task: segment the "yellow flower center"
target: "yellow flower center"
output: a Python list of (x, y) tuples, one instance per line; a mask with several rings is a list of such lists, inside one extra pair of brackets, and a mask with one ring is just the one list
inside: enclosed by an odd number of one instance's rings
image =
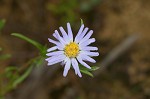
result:
[(68, 44), (67, 44), (64, 49), (65, 55), (71, 58), (76, 57), (79, 53), (79, 48), (78, 44), (74, 43), (76, 42), (72, 42)]

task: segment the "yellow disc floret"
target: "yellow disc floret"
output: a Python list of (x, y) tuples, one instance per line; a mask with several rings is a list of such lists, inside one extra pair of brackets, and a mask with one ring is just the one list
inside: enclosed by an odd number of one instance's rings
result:
[(68, 44), (67, 44), (64, 49), (65, 55), (71, 58), (76, 57), (79, 53), (79, 48), (78, 44), (74, 43), (76, 42), (72, 42)]

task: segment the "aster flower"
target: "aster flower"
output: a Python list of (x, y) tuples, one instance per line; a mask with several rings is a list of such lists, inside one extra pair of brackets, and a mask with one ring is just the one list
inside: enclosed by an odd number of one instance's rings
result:
[(74, 39), (73, 36), (72, 30), (70, 24), (71, 23), (67, 23), (67, 32), (62, 28), (64, 27), (59, 27), (60, 31), (62, 35), (61, 37), (59, 33), (56, 29), (55, 32), (54, 31), (53, 35), (57, 40), (58, 41), (53, 40), (49, 38), (48, 37), (49, 42), (50, 42), (56, 45), (55, 46), (48, 49), (47, 52), (49, 53), (45, 54), (49, 57), (45, 60), (48, 62), (48, 65), (52, 65), (58, 63), (60, 63), (65, 66), (64, 67), (63, 75), (65, 78), (67, 74), (71, 66), (72, 66), (75, 71), (75, 74), (79, 76), (80, 77), (82, 77), (79, 67), (79, 63), (80, 64), (89, 69), (91, 69), (91, 67), (84, 61), (92, 62), (90, 63), (95, 63), (96, 61), (91, 57), (96, 56), (100, 55), (99, 54), (98, 52), (92, 52), (98, 50), (98, 48), (97, 47), (89, 46), (91, 43), (95, 42), (95, 38), (90, 38), (93, 33), (93, 30), (89, 30), (86, 26), (86, 28), (84, 28), (84, 24), (82, 24), (77, 34)]

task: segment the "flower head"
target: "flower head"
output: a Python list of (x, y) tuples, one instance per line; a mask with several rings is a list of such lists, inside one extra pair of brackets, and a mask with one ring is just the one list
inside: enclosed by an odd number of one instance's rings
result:
[(79, 63), (87, 68), (91, 69), (91, 67), (86, 63), (84, 62), (87, 61), (93, 63), (97, 62), (91, 57), (96, 56), (100, 55), (99, 54), (98, 52), (91, 52), (99, 49), (97, 47), (89, 46), (91, 43), (95, 42), (95, 38), (90, 38), (93, 33), (93, 30), (91, 30), (88, 32), (89, 29), (87, 28), (88, 27), (84, 28), (84, 24), (82, 24), (75, 38), (73, 38), (73, 35), (72, 30), (70, 24), (71, 23), (67, 23), (67, 32), (61, 27), (59, 28), (62, 35), (61, 37), (59, 33), (56, 29), (55, 32), (54, 31), (53, 36), (58, 40), (56, 41), (49, 38), (48, 39), (51, 43), (55, 44), (55, 46), (48, 49), (47, 52), (49, 53), (45, 54), (50, 58), (47, 58), (46, 60), (48, 63), (48, 65), (52, 65), (58, 63), (62, 63), (64, 65), (64, 69), (63, 76), (65, 77), (67, 74), (71, 66), (74, 68), (75, 72), (75, 74), (79, 76), (80, 77), (82, 77), (79, 67)]

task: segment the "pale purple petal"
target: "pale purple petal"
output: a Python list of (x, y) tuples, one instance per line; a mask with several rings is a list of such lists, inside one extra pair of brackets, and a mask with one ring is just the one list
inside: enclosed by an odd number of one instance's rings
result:
[(49, 38), (48, 37), (49, 42), (53, 43), (53, 44), (57, 45), (57, 46), (59, 50), (63, 50), (64, 47), (65, 46), (60, 43)]
[(53, 43), (54, 44), (60, 43), (57, 41), (55, 41), (49, 38), (48, 37), (49, 42)]
[(92, 63), (93, 63), (97, 62), (92, 58), (86, 55), (82, 54), (80, 54), (83, 60), (88, 61)]
[(62, 66), (66, 65), (65, 64), (63, 60), (60, 64)]
[(74, 58), (72, 58), (71, 61), (72, 67), (74, 68), (75, 72), (76, 76), (77, 74), (77, 69), (75, 64), (74, 63)]
[(61, 44), (62, 43), (64, 46), (66, 43), (63, 38), (62, 38), (57, 30), (55, 30), (56, 37), (57, 37)]
[(95, 42), (95, 38), (92, 38), (87, 40), (83, 42), (81, 42), (80, 41), (79, 46), (85, 46), (89, 45), (94, 42)]
[(80, 34), (81, 34), (84, 28), (84, 24), (83, 23), (79, 30), (75, 38), (75, 42), (77, 42)]
[(54, 51), (56, 52), (52, 52), (45, 54), (48, 56), (59, 55), (64, 54), (64, 51)]
[(68, 57), (68, 59), (65, 65), (64, 69), (63, 76), (66, 77), (71, 66), (71, 61)]
[(74, 69), (76, 74), (78, 74), (79, 77), (82, 77), (79, 67), (77, 60), (75, 58), (72, 58), (71, 62), (72, 60), (72, 65)]
[(63, 61), (63, 59), (60, 59), (52, 62), (48, 62), (48, 65), (52, 65)]
[(54, 35), (53, 36), (59, 41), (56, 41), (60, 43), (64, 46), (65, 46), (65, 42), (61, 40), (64, 39), (60, 36), (57, 30), (54, 31), (57, 31), (57, 34), (56, 32), (52, 34)]
[(90, 38), (89, 41), (90, 44), (96, 41), (95, 38)]
[(79, 35), (79, 38), (77, 42), (78, 43), (81, 41), (87, 32), (88, 30), (88, 28), (85, 28), (83, 32)]
[(67, 56), (63, 55), (55, 55), (57, 56), (52, 56), (44, 60), (46, 60), (46, 61), (50, 62), (63, 58)]
[(69, 43), (69, 38), (66, 32), (63, 27), (59, 27), (60, 30), (63, 36), (64, 40), (68, 43)]
[(85, 42), (79, 43), (79, 45), (80, 51), (82, 48), (83, 47), (84, 47), (88, 45), (89, 45), (89, 41), (88, 40)]
[(50, 63), (61, 60), (64, 60), (65, 56), (62, 56), (58, 58), (54, 58), (50, 60), (48, 60), (48, 63)]
[(68, 36), (69, 36), (70, 41), (74, 42), (73, 41), (73, 35), (72, 30), (70, 24), (71, 23), (67, 23)]
[(93, 30), (90, 30), (87, 34), (80, 42), (81, 43), (89, 39), (93, 33)]
[[(67, 56), (61, 64), (63, 67), (65, 65), (68, 59), (68, 58)], [(59, 57), (58, 55), (57, 57)]]
[(59, 48), (56, 46), (55, 46), (50, 48), (46, 51), (49, 52), (53, 51)]
[(80, 51), (81, 54), (85, 54), (89, 56), (99, 56), (99, 53), (98, 52), (94, 52), (84, 51)]
[(87, 68), (91, 69), (91, 67), (83, 61), (81, 57), (79, 56), (77, 56), (77, 59), (79, 62), (80, 63)]
[(48, 60), (48, 65), (52, 65), (63, 61), (66, 56), (64, 55), (61, 55), (57, 56), (53, 56), (46, 59), (47, 62)]
[(53, 35), (58, 41), (58, 39), (55, 33), (53, 33)]
[(87, 51), (95, 51), (99, 49), (97, 47), (89, 46), (84, 46), (79, 48), (82, 50)]

